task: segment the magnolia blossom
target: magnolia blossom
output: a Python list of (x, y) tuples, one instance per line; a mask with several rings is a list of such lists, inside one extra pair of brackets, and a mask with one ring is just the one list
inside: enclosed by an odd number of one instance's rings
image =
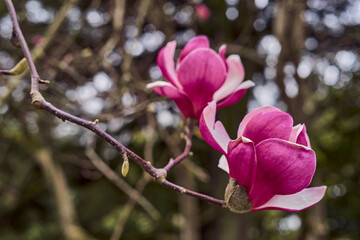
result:
[(185, 118), (191, 117), (199, 119), (202, 111), (210, 101), (216, 101), (219, 108), (236, 103), (245, 93), (247, 88), (254, 86), (253, 81), (247, 81), (243, 82), (244, 76), (244, 68), (238, 55), (230, 55), (226, 60), (225, 56), (226, 46), (224, 45), (220, 47), (219, 54), (209, 48), (209, 42), (206, 36), (198, 36), (190, 39), (181, 52), (175, 68), (174, 57), (176, 41), (169, 42), (165, 47), (161, 49), (157, 57), (157, 64), (163, 75), (169, 82), (158, 81), (148, 84), (147, 87), (153, 89), (157, 94), (173, 99)]
[(196, 15), (202, 20), (206, 20), (210, 17), (211, 13), (210, 9), (204, 4), (202, 3), (200, 4), (195, 5), (195, 7), (194, 7)]
[(295, 212), (308, 208), (320, 201), (325, 194), (326, 186), (308, 188), (314, 174), (316, 166), (316, 157), (314, 152), (311, 148), (305, 125), (300, 124), (293, 127), (293, 120), (290, 115), (274, 107), (262, 107), (254, 110), (247, 114), (239, 126), (236, 140), (231, 140), (223, 125), (220, 121), (215, 122), (216, 102), (211, 102), (204, 110), (200, 119), (200, 130), (205, 141), (217, 150), (225, 154), (219, 160), (219, 167), (228, 172), (230, 177), (230, 182), (226, 190), (225, 199), (230, 209), (236, 212), (243, 212), (270, 209), (276, 209)]

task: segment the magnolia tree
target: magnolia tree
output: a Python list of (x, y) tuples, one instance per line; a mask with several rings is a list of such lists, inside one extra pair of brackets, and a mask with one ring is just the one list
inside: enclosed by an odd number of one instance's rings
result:
[[(186, 143), (182, 152), (170, 160), (166, 165), (162, 166), (143, 158), (140, 153), (130, 149), (99, 126), (102, 119), (86, 119), (65, 111), (50, 103), (39, 88), (40, 84), (50, 84), (39, 74), (26, 40), (18, 21), (16, 10), (11, 0), (5, 0), (13, 27), (13, 35), (10, 40), (21, 48), (24, 58), (10, 70), (1, 70), (2, 75), (18, 75), (29, 70), (31, 77), (31, 102), (36, 110), (44, 111), (64, 121), (71, 122), (94, 133), (113, 147), (123, 159), (121, 174), (125, 178), (129, 171), (129, 161), (135, 163), (155, 181), (165, 187), (215, 205), (237, 213), (242, 213), (273, 209), (294, 212), (300, 211), (313, 206), (324, 197), (327, 186), (309, 187), (316, 169), (316, 154), (311, 147), (305, 124), (294, 125), (292, 116), (276, 107), (268, 106), (257, 108), (242, 116), (234, 114), (233, 121), (240, 122), (235, 140), (230, 138), (222, 122), (215, 120), (218, 109), (227, 107), (240, 101), (248, 89), (255, 85), (253, 81), (244, 81), (245, 71), (239, 55), (228, 55), (224, 44), (216, 52), (211, 48), (208, 37), (201, 35), (191, 38), (181, 50), (176, 58), (177, 41), (173, 40), (167, 43), (157, 54), (156, 63), (164, 79), (163, 81), (154, 81), (140, 88), (151, 89), (158, 94), (174, 101), (184, 122), (185, 135), (177, 135), (177, 141), (183, 137)], [(205, 192), (198, 192), (169, 180), (167, 175), (171, 171), (178, 171), (174, 167), (188, 157), (198, 153), (191, 151), (194, 129), (199, 129), (202, 139), (203, 148), (214, 149), (222, 154), (217, 166), (229, 174), (229, 184), (223, 188), (224, 197), (220, 199), (209, 195)], [(151, 204), (137, 192), (118, 183), (124, 180), (103, 162), (97, 158), (94, 149), (87, 148), (86, 152), (93, 160), (94, 165), (123, 190), (128, 193), (140, 205), (147, 209), (152, 208)], [(196, 5), (195, 10), (202, 22), (210, 17), (210, 13), (205, 5)], [(65, 234), (74, 230), (64, 227)]]

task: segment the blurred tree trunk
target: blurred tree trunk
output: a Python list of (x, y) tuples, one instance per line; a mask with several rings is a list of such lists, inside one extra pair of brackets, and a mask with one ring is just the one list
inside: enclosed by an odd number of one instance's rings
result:
[(48, 179), (50, 183), (54, 193), (55, 199), (60, 221), (60, 225), (64, 233), (65, 239), (70, 240), (81, 240), (92, 239), (81, 227), (77, 222), (77, 218), (72, 200), (70, 191), (66, 182), (65, 176), (62, 170), (54, 161), (51, 154), (50, 150), (44, 148), (36, 151), (35, 156), (38, 162), (41, 166), (43, 170), (45, 175)]
[[(184, 219), (181, 226), (180, 239), (183, 240), (200, 240), (199, 215), (199, 204), (198, 199), (181, 194), (178, 199), (180, 212)], [(177, 166), (174, 172), (176, 175), (176, 179), (178, 184), (185, 187), (189, 189), (196, 189), (194, 179), (191, 173), (183, 166)]]
[[(298, 75), (295, 72), (294, 77), (299, 87), (298, 95), (293, 98), (288, 97), (285, 90), (285, 84), (284, 80), (285, 76), (284, 69), (285, 65), (289, 62), (293, 63), (296, 70), (303, 52), (305, 33), (305, 24), (301, 18), (306, 6), (305, 1), (291, 0), (279, 0), (278, 3), (277, 13), (273, 23), (275, 36), (279, 41), (282, 48), (278, 60), (276, 81), (281, 91), (281, 94), (283, 99), (287, 105), (289, 113), (293, 116), (296, 123), (301, 122), (299, 123), (305, 122), (306, 116), (303, 110), (304, 100), (303, 89), (304, 85)], [(310, 240), (321, 239), (325, 239), (327, 234), (325, 223), (325, 213), (324, 204), (320, 203), (306, 211), (305, 216), (302, 220), (302, 230), (299, 235), (299, 239)]]
[(288, 107), (288, 109), (296, 121), (300, 122), (304, 122), (304, 115), (302, 111), (303, 103), (303, 97), (302, 86), (299, 78), (295, 72), (294, 77), (299, 87), (298, 95), (291, 99), (286, 93), (284, 66), (285, 67), (287, 63), (293, 63), (296, 69), (303, 53), (305, 25), (301, 18), (302, 13), (305, 9), (305, 1), (291, 0), (279, 0), (278, 2), (277, 13), (273, 23), (274, 28), (273, 33), (281, 45), (281, 51), (278, 59), (276, 81), (281, 91), (281, 95)]

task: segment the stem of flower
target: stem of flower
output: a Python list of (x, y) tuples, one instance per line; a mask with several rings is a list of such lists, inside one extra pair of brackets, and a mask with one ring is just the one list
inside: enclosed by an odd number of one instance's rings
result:
[(167, 165), (163, 168), (164, 170), (168, 171), (172, 168), (179, 163), (188, 156), (189, 156), (192, 143), (191, 139), (193, 132), (193, 123), (189, 118), (188, 120), (185, 127), (185, 132), (186, 134), (184, 138), (185, 138), (185, 143), (186, 143), (184, 151), (177, 157), (173, 160), (171, 159)]

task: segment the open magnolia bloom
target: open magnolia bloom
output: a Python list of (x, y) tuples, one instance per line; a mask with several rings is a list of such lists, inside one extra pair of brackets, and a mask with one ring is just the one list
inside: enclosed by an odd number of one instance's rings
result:
[(247, 88), (254, 86), (252, 81), (244, 81), (244, 68), (238, 55), (231, 55), (226, 59), (225, 57), (226, 45), (221, 46), (218, 53), (209, 48), (209, 42), (206, 36), (198, 36), (191, 39), (184, 47), (181, 52), (175, 69), (174, 56), (176, 45), (176, 41), (169, 42), (165, 47), (161, 49), (157, 57), (157, 64), (163, 75), (169, 82), (158, 81), (148, 84), (147, 87), (152, 89), (158, 94), (170, 98), (175, 102), (185, 119), (189, 117), (198, 119), (202, 111), (210, 101), (216, 101), (218, 104), (218, 108), (230, 105), (236, 103), (245, 93)]
[(205, 141), (214, 148), (225, 155), (220, 158), (219, 167), (228, 172), (230, 177), (230, 181), (225, 192), (225, 200), (230, 210), (241, 213), (269, 209), (276, 209), (295, 212), (311, 207), (322, 199), (325, 193), (326, 186), (308, 188), (314, 174), (316, 166), (316, 157), (314, 152), (311, 148), (304, 124), (293, 127), (293, 120), (290, 115), (274, 107), (262, 107), (254, 110), (247, 114), (239, 126), (236, 140), (231, 140), (221, 122), (215, 122), (216, 102), (211, 102), (204, 110), (200, 119), (200, 131)]

